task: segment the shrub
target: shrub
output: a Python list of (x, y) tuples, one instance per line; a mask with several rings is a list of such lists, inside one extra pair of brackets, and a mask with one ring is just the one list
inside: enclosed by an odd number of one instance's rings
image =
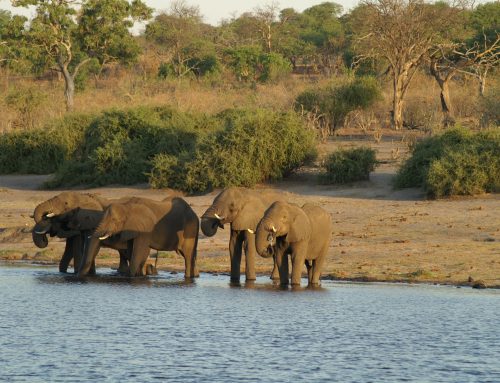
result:
[(262, 52), (260, 47), (254, 46), (243, 46), (235, 49), (228, 49), (225, 53), (228, 61), (228, 65), (234, 73), (239, 81), (248, 81), (271, 82), (281, 79), (291, 73), (292, 69), (291, 64), (282, 55), (275, 53), (266, 53)]
[(44, 174), (53, 173), (66, 161), (75, 155), (83, 139), (84, 129), (89, 124), (93, 117), (89, 115), (72, 115), (63, 119), (58, 120), (42, 129), (34, 129), (29, 131), (6, 134), (0, 136), (0, 174), (19, 173)]
[(293, 113), (276, 113), (265, 110), (229, 110), (216, 115), (214, 125), (218, 127), (212, 133), (201, 136), (193, 153), (180, 155), (175, 159), (159, 155), (154, 160), (149, 182), (156, 187), (170, 187), (190, 192), (199, 192), (221, 187), (234, 186), (250, 186), (268, 179), (280, 179), (315, 155), (314, 138), (310, 131), (305, 129), (300, 118)]
[(16, 88), (8, 93), (5, 99), (7, 106), (8, 106), (16, 111), (18, 115), (18, 121), (21, 127), (25, 129), (31, 129), (35, 127), (35, 115), (47, 97), (40, 91), (33, 88)]
[(203, 118), (165, 108), (136, 108), (124, 111), (114, 110), (106, 112), (94, 119), (87, 129), (79, 152), (62, 167), (54, 179), (46, 186), (55, 187), (65, 185), (75, 185), (80, 184), (103, 185), (115, 183), (130, 184), (141, 182), (148, 182), (147, 173), (150, 169), (150, 162), (157, 153), (176, 155), (183, 151), (192, 151), (198, 134), (196, 130), (203, 127)]
[(373, 77), (361, 77), (348, 84), (339, 86), (331, 86), (320, 89), (306, 90), (297, 97), (295, 103), (295, 109), (299, 111), (305, 110), (312, 113), (324, 115), (328, 122), (330, 129), (330, 133), (342, 126), (348, 113), (358, 109), (366, 109), (381, 97), (381, 88)]
[(474, 133), (462, 128), (454, 128), (441, 135), (425, 139), (416, 145), (411, 157), (401, 167), (395, 179), (395, 186), (400, 188), (409, 187), (423, 187), (429, 196), (437, 198), (445, 196), (460, 195), (472, 195), (487, 192), (500, 191), (500, 133), (497, 129)]
[(376, 154), (373, 149), (366, 147), (360, 147), (362, 148), (346, 149), (340, 149), (330, 154), (325, 161), (324, 164), (326, 171), (321, 177), (322, 182), (328, 184), (340, 184), (369, 179), (369, 173), (374, 170), (377, 162), (376, 159)]

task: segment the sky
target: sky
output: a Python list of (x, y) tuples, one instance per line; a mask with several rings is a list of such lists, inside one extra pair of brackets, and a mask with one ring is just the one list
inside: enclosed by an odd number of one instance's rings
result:
[[(186, 0), (187, 5), (195, 5), (199, 6), (201, 13), (204, 17), (204, 21), (209, 24), (216, 25), (223, 19), (229, 18), (234, 14), (238, 15), (244, 12), (252, 11), (257, 7), (261, 7), (273, 3), (273, 0), (247, 0), (243, 1), (233, 0)], [(300, 12), (310, 7), (329, 0), (283, 0), (281, 1), (274, 1), (278, 6), (279, 9), (292, 8)], [(8, 10), (16, 14), (22, 14), (29, 17), (33, 16), (34, 12), (20, 7), (16, 8), (11, 6), (11, 0), (0, 0), (0, 9)], [(171, 1), (167, 0), (142, 0), (149, 6), (157, 11), (168, 10)], [(337, 0), (336, 3), (342, 5), (345, 11), (347, 11), (355, 6), (359, 0)]]

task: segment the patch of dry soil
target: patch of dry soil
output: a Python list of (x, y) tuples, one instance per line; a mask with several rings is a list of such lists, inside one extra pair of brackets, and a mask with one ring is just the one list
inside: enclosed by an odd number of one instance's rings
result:
[[(257, 188), (271, 188), (284, 193), (292, 203), (315, 202), (330, 212), (334, 225), (333, 238), (323, 276), (327, 278), (353, 280), (425, 282), (465, 285), (480, 280), (490, 287), (500, 287), (500, 199), (498, 195), (486, 195), (478, 197), (434, 201), (426, 200), (422, 191), (415, 189), (393, 190), (390, 183), (399, 163), (406, 155), (407, 149), (400, 137), (385, 136), (378, 144), (369, 137), (344, 135), (319, 146), (320, 153), (325, 154), (337, 147), (368, 145), (376, 149), (378, 158), (382, 163), (370, 176), (370, 180), (342, 186), (319, 185), (317, 181), (317, 168), (304, 169), (286, 180), (259, 186)], [(62, 191), (37, 190), (47, 176), (18, 175), (14, 176), (0, 176), (0, 259), (12, 262), (58, 263), (65, 243), (52, 238), (47, 249), (40, 250), (32, 244), (30, 230), (34, 222), (29, 216), (37, 204)], [(202, 272), (229, 272), (228, 228), (210, 239), (200, 234), (198, 261)], [(98, 194), (107, 198), (118, 198), (132, 195), (161, 200), (170, 190), (151, 190), (145, 184), (132, 187), (109, 187), (81, 190)], [(173, 270), (183, 270), (183, 259), (173, 253), (160, 253), (158, 268)], [(200, 216), (210, 204), (217, 191), (204, 195), (185, 198)], [(118, 266), (117, 252), (105, 249), (98, 258), (98, 266)], [(257, 265), (259, 273), (271, 273), (271, 260), (258, 258)]]

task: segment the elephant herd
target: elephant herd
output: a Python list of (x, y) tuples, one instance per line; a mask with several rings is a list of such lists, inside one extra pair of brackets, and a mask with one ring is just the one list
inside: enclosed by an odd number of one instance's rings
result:
[[(66, 239), (66, 246), (58, 267), (61, 272), (66, 272), (73, 259), (74, 270), (78, 277), (95, 274), (95, 259), (101, 247), (118, 250), (120, 257), (118, 272), (131, 276), (155, 274), (157, 269), (147, 262), (151, 249), (162, 251), (174, 251), (182, 256), (185, 262), (185, 278), (190, 279), (199, 276), (196, 261), (200, 222), (196, 214), (185, 200), (176, 196), (170, 196), (160, 201), (136, 197), (127, 197), (115, 200), (107, 200), (96, 195), (73, 192), (63, 192), (40, 204), (35, 208), (33, 216), (35, 223), (32, 232), (34, 244), (42, 249), (48, 245), (48, 235)], [(301, 207), (287, 202), (280, 194), (237, 187), (229, 187), (218, 194), (211, 205), (201, 217), (201, 231), (210, 237), (226, 224), (230, 225), (229, 253), (231, 264), (231, 282), (239, 282), (242, 257), (245, 253), (245, 273), (247, 281), (256, 279), (255, 266), (255, 255), (275, 259), (271, 279), (280, 281), (281, 286), (290, 283), (289, 256), (291, 260), (291, 285), (299, 285), (303, 267), (306, 266), (309, 285), (318, 285), (322, 268), (329, 248), (332, 226), (329, 214), (321, 208), (312, 204), (306, 204)]]

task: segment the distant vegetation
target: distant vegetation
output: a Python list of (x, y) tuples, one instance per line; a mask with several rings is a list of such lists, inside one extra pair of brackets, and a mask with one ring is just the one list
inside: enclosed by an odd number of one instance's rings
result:
[(473, 133), (463, 128), (455, 128), (443, 134), (425, 139), (417, 144), (411, 157), (404, 163), (395, 180), (395, 185), (400, 188), (409, 187), (423, 187), (427, 192), (429, 196), (437, 198), (445, 196), (462, 195), (472, 195), (487, 192), (500, 192), (500, 130), (496, 129), (477, 133)]
[[(481, 4), (415, 0), (365, 0), (347, 12), (334, 2), (321, 2), (300, 12), (271, 3), (232, 17), (215, 26), (204, 23), (199, 9), (183, 0), (170, 1), (170, 9), (156, 13), (142, 1), (112, 0), (17, 0), (15, 6), (34, 6), (31, 20), (0, 9), (0, 173), (57, 173), (49, 186), (146, 182), (155, 187), (173, 187), (192, 192), (230, 185), (247, 185), (284, 176), (311, 157), (314, 135), (324, 141), (342, 129), (370, 134), (377, 140), (382, 138), (381, 129), (405, 130), (400, 136), (431, 135), (458, 126), (474, 131), (499, 128), (500, 3), (496, 1)], [(497, 190), (490, 174), (472, 153), (479, 144), (459, 158), (451, 156), (453, 142), (435, 160), (414, 152), (397, 177), (398, 186), (424, 186), (430, 195), (469, 194), (484, 190)], [(359, 152), (355, 159), (339, 152), (326, 160), (328, 182), (346, 182), (370, 171), (369, 152)], [(147, 25), (142, 33), (135, 37), (130, 31), (136, 20)], [(472, 169), (478, 185), (458, 173), (461, 168)], [(444, 160), (448, 158), (463, 164), (451, 170)], [(494, 133), (480, 133), (489, 139), (496, 143)], [(359, 164), (360, 175), (354, 169), (353, 161)]]
[(50, 187), (81, 185), (106, 185), (115, 183), (128, 184), (147, 182), (158, 188), (170, 187), (189, 192), (200, 192), (233, 185), (251, 186), (258, 182), (281, 178), (315, 156), (315, 146), (314, 133), (304, 128), (303, 121), (294, 113), (273, 112), (266, 110), (230, 110), (211, 116), (178, 112), (169, 108), (136, 108), (123, 111), (108, 111), (96, 116), (83, 116), (67, 118), (48, 128), (0, 136), (0, 173), (17, 172), (43, 174), (55, 172), (55, 177), (45, 186)]

